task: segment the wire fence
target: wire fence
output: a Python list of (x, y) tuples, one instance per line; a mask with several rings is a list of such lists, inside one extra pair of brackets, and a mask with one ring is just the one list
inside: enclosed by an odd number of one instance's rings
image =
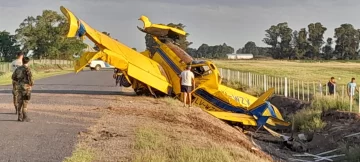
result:
[[(70, 60), (60, 60), (44, 59), (41, 59), (37, 60), (32, 60), (28, 63), (31, 65), (35, 64), (50, 65), (73, 65), (74, 63), (74, 61)], [(10, 62), (0, 62), (0, 72), (12, 72), (12, 67)]]
[(243, 85), (250, 87), (259, 88), (263, 92), (267, 91), (270, 87), (275, 89), (274, 93), (277, 95), (281, 95), (286, 97), (293, 98), (309, 102), (313, 99), (315, 95), (324, 96), (331, 96), (335, 99), (344, 101), (346, 100), (350, 101), (350, 106), (349, 111), (353, 111), (353, 108), (358, 105), (360, 114), (360, 104), (355, 102), (360, 100), (360, 95), (356, 94), (353, 97), (350, 93), (350, 97), (348, 94), (348, 90), (347, 85), (339, 84), (335, 84), (334, 89), (334, 93), (330, 95), (327, 83), (327, 81), (317, 81), (319, 82), (311, 81), (303, 81), (291, 79), (287, 77), (281, 77), (271, 76), (253, 73), (249, 72), (235, 71), (235, 70), (219, 68), (220, 74), (222, 78), (232, 82), (237, 82)]

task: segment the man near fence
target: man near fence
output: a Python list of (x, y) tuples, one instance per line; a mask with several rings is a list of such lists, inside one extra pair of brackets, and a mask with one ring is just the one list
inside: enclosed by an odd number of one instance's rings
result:
[[(17, 59), (15, 60), (11, 63), (12, 71), (13, 73), (18, 67), (22, 66), (23, 62), (22, 63), (23, 55), (25, 55), (21, 52), (20, 51), (17, 55)], [(16, 92), (17, 90), (17, 85), (15, 81), (13, 80), (12, 79), (13, 91), (12, 89), (13, 97), (13, 102), (15, 109), (17, 115), (18, 112), (18, 96)]]
[(336, 84), (334, 76), (333, 78), (332, 76), (330, 80), (327, 84), (327, 85), (329, 89), (329, 93), (330, 95), (334, 95), (335, 85)]
[(355, 78), (353, 78), (352, 77), (351, 82), (348, 83), (347, 88), (347, 92), (350, 99), (351, 100), (353, 100), (353, 96), (355, 95), (355, 89), (358, 93), (359, 92), (356, 85), (355, 80)]
[(31, 90), (34, 83), (33, 81), (33, 77), (29, 66), (28, 65), (28, 64), (30, 60), (28, 57), (24, 57), (23, 60), (23, 65), (17, 68), (13, 74), (12, 79), (17, 82), (17, 89), (16, 93), (17, 93), (19, 97), (18, 102), (18, 121), (25, 121), (29, 122), (32, 121), (28, 118), (27, 111), (27, 105), (31, 97)]

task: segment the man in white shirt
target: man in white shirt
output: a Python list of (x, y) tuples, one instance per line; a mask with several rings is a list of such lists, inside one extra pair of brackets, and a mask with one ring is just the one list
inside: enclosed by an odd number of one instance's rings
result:
[[(23, 62), (22, 63), (23, 55), (25, 55), (21, 52), (20, 51), (17, 55), (17, 59), (15, 60), (11, 63), (12, 67), (12, 71), (13, 73), (16, 69), (18, 67), (22, 66)], [(17, 82), (13, 80), (12, 82), (13, 88), (12, 92), (13, 94), (13, 102), (15, 109), (17, 115), (18, 111), (18, 105), (17, 107), (18, 103), (17, 101), (18, 99), (18, 94), (16, 93), (17, 89), (16, 90), (17, 86)]]
[(186, 68), (186, 70), (182, 71), (179, 77), (180, 77), (181, 88), (181, 92), (183, 92), (184, 98), (183, 97), (184, 107), (185, 107), (187, 102), (186, 101), (188, 95), (189, 101), (189, 107), (191, 107), (191, 93), (195, 86), (194, 74), (190, 71), (191, 67), (189, 64)]

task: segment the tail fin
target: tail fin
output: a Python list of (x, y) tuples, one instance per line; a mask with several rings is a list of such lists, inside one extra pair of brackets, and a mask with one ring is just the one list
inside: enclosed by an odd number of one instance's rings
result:
[(265, 100), (266, 102), (267, 100), (274, 92), (274, 88), (271, 88), (267, 91), (257, 99), (254, 103), (250, 105), (248, 109), (251, 110), (252, 110), (258, 107), (263, 104), (264, 104)]

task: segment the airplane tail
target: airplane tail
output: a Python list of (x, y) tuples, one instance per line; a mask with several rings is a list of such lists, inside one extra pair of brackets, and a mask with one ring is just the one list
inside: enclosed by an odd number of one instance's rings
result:
[(269, 102), (267, 101), (270, 96), (274, 93), (274, 88), (271, 88), (263, 94), (258, 98), (234, 89), (223, 85), (219, 85), (219, 91), (229, 97), (228, 101), (229, 100), (234, 100), (239, 103), (240, 103), (242, 107), (246, 108), (246, 111), (253, 115), (253, 116), (257, 121), (258, 126), (263, 125), (266, 123), (273, 126), (278, 125), (287, 126), (291, 124), (283, 120), (283, 118), (279, 110), (273, 105)]
[(248, 107), (248, 110), (258, 119), (257, 121), (259, 126), (264, 124), (267, 123), (274, 126), (275, 125), (279, 125), (288, 126), (291, 124), (288, 122), (284, 121), (284, 120), (280, 112), (277, 107), (276, 107), (266, 100), (273, 94), (275, 89), (273, 88), (271, 88), (263, 94), (253, 103)]

